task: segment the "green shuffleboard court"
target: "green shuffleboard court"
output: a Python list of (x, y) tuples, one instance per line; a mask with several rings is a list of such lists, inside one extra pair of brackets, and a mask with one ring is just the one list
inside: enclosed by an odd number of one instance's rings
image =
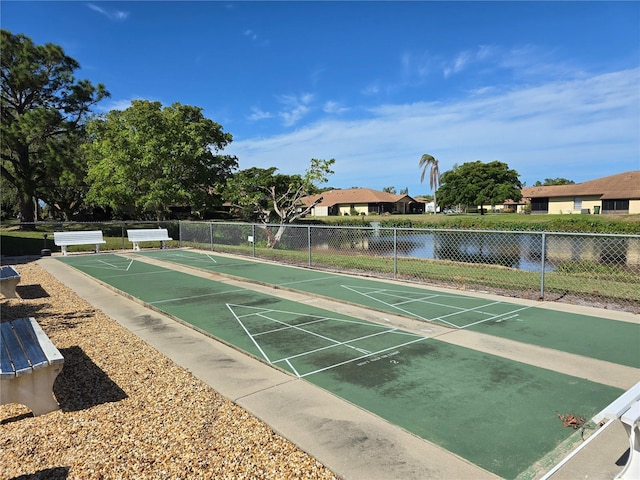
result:
[[(115, 254), (60, 256), (61, 261), (114, 288), (238, 348), (263, 361), (323, 388), (359, 406), (504, 478), (517, 478), (576, 432), (562, 425), (556, 414), (571, 412), (590, 418), (623, 392), (619, 389), (444, 342), (374, 322), (370, 322), (232, 285), (177, 271)], [(280, 284), (295, 282), (301, 291), (312, 286), (313, 276), (326, 279), (318, 283), (326, 290), (332, 282), (336, 298), (362, 298), (362, 305), (405, 309), (413, 315), (421, 315), (416, 306), (429, 309), (430, 316), (442, 317), (459, 328), (513, 330), (509, 335), (522, 340), (532, 333), (512, 327), (538, 321), (514, 305), (493, 305), (463, 296), (450, 302), (467, 313), (475, 312), (476, 317), (450, 315), (456, 308), (439, 306), (445, 300), (420, 289), (326, 274), (184, 251), (155, 252), (151, 255), (200, 268), (226, 269), (231, 274), (263, 282), (259, 269), (265, 269), (264, 277)], [(561, 324), (565, 317), (554, 320)], [(297, 276), (306, 273), (306, 280)]]
[(640, 327), (636, 324), (617, 322), (601, 318), (520, 305), (506, 301), (496, 301), (459, 294), (442, 292), (366, 278), (358, 278), (325, 272), (187, 250), (161, 250), (143, 253), (142, 255), (183, 265), (258, 282), (322, 296), (421, 320), (441, 323), (454, 328), (463, 328), (513, 340), (628, 366), (640, 368)]

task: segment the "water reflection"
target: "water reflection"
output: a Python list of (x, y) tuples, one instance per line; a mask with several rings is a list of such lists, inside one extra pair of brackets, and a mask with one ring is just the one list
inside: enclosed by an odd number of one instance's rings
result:
[[(530, 233), (462, 232), (398, 233), (380, 232), (362, 240), (362, 248), (376, 255), (420, 258), (471, 263), (499, 265), (529, 271), (540, 271), (542, 267), (543, 253), (543, 235)], [(585, 262), (601, 264), (625, 266), (636, 268), (640, 267), (640, 239), (628, 237), (598, 236), (552, 235), (547, 234), (544, 238), (546, 254), (544, 260), (545, 271), (554, 271), (559, 264), (569, 262)]]

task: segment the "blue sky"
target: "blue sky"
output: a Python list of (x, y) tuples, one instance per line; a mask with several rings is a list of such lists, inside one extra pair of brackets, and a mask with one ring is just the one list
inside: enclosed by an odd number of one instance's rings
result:
[(82, 65), (75, 77), (105, 84), (112, 96), (97, 107), (99, 112), (126, 108), (132, 99), (147, 99), (169, 105), (175, 102), (202, 107), (206, 116), (222, 125), (235, 139), (224, 152), (238, 156), (240, 168), (276, 166), (284, 174), (304, 173), (311, 158), (337, 159), (328, 186), (409, 189), (410, 196), (431, 193), (427, 178), (421, 185), (418, 161), (424, 152), (439, 158), (441, 173), (464, 162), (497, 160), (508, 164), (528, 186), (546, 178), (564, 177), (579, 182), (640, 168), (640, 2), (338, 2), (213, 2), (86, 2), (76, 1), (20, 2), (3, 0), (0, 6), (1, 28), (27, 35), (37, 44), (56, 43)]

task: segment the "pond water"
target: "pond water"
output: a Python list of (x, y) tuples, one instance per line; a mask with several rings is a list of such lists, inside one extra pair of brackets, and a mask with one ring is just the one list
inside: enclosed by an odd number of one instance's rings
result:
[[(353, 241), (344, 242), (352, 248), (367, 250), (375, 255), (418, 258), (498, 265), (529, 271), (541, 271), (542, 263), (543, 235), (538, 233), (487, 232), (458, 232), (454, 231), (418, 233), (399, 232), (394, 236), (392, 231), (381, 230)], [(554, 271), (559, 264), (566, 262), (588, 262), (612, 265), (626, 265), (636, 268), (640, 267), (640, 239), (598, 236), (554, 235), (546, 234), (545, 239), (545, 254), (544, 265), (545, 271)]]

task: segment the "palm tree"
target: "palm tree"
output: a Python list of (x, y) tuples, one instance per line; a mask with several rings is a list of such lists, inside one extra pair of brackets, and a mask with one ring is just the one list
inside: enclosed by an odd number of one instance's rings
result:
[(439, 161), (431, 155), (427, 154), (423, 154), (419, 162), (419, 166), (422, 168), (422, 172), (420, 180), (422, 184), (427, 170), (430, 166), (430, 172), (429, 179), (430, 187), (433, 191), (434, 205), (434, 213), (437, 213), (437, 209), (436, 192), (440, 179), (440, 174), (438, 165)]

